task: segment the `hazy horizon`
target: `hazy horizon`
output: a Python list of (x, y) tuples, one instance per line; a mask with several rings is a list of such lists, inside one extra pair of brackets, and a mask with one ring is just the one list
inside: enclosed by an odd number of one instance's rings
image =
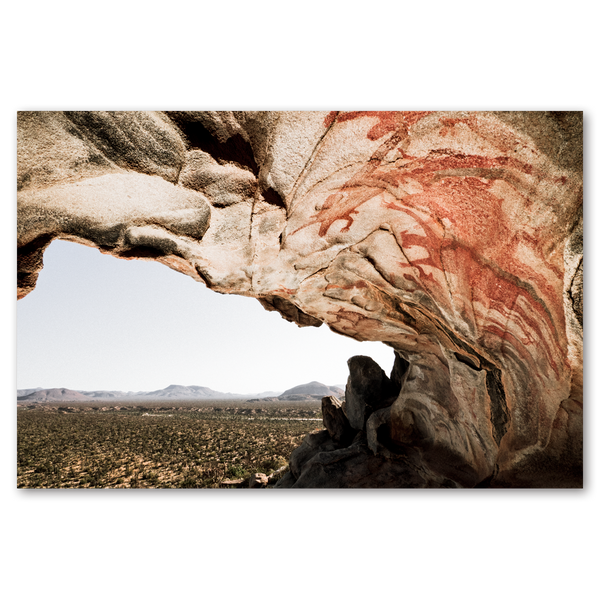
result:
[[(17, 387), (17, 390), (30, 390), (39, 389), (43, 390), (52, 389), (69, 389), (73, 391), (82, 391), (89, 392), (102, 391), (111, 392), (120, 391), (126, 393), (141, 393), (141, 394), (164, 390), (172, 386), (193, 387), (193, 386), (204, 387), (211, 389), (216, 392), (227, 393), (233, 393), (242, 395), (263, 394), (267, 392), (272, 392), (280, 395), (285, 391), (301, 385), (314, 382), (314, 380), (297, 383), (289, 386), (284, 389), (274, 390), (276, 389), (264, 390), (254, 390), (251, 392), (228, 392), (228, 390), (216, 390), (200, 384), (191, 384), (187, 386), (182, 386), (182, 384), (172, 383), (162, 388), (145, 390), (141, 389), (131, 390), (126, 390), (114, 388), (89, 389), (83, 388), (73, 389), (66, 386), (56, 386), (52, 388), (48, 388), (40, 386)], [(331, 383), (323, 382), (315, 382), (321, 383), (330, 387), (345, 387), (346, 382)]]
[(329, 386), (344, 384), (348, 377), (347, 359), (356, 354), (370, 355), (389, 375), (394, 359), (393, 350), (380, 342), (359, 342), (332, 332), (327, 326), (301, 328), (284, 320), (278, 313), (266, 311), (256, 299), (216, 293), (190, 278), (158, 263), (136, 260), (126, 261), (102, 254), (96, 249), (65, 241), (54, 241), (44, 254), (44, 265), (35, 290), (17, 303), (17, 389), (44, 388), (145, 392), (163, 389), (170, 385), (203, 386), (221, 392), (252, 395), (268, 391), (282, 391), (310, 381), (318, 381)]

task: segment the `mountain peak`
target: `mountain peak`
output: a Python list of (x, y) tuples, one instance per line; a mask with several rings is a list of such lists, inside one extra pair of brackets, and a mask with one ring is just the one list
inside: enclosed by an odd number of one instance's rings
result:
[(313, 395), (317, 396), (338, 395), (344, 392), (339, 388), (333, 388), (331, 387), (316, 381), (311, 381), (313, 382), (298, 385), (283, 392), (280, 397), (296, 395)]

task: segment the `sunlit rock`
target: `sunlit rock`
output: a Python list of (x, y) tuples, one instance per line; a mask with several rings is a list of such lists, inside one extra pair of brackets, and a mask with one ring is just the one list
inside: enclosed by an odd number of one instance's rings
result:
[(263, 488), (267, 486), (269, 479), (266, 474), (262, 473), (255, 473), (250, 476), (248, 484), (249, 488)]

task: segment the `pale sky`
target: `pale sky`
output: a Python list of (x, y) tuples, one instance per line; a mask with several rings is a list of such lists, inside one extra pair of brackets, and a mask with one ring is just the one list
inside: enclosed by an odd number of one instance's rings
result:
[(371, 355), (389, 375), (394, 359), (393, 350), (381, 343), (356, 341), (333, 332), (326, 326), (301, 328), (284, 320), (278, 313), (265, 311), (256, 299), (215, 293), (199, 283), (158, 263), (136, 260), (120, 260), (88, 247), (66, 241), (54, 241), (44, 254), (44, 265), (35, 290), (17, 303), (17, 388), (52, 387), (88, 390), (152, 391), (172, 384), (205, 386), (221, 392), (248, 393), (279, 391), (314, 380), (330, 385), (345, 383), (348, 376), (347, 359), (356, 354)]

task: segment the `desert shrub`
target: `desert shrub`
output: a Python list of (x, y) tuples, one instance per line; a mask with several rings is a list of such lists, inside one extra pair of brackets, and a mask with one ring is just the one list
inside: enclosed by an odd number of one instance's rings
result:
[(240, 465), (232, 465), (227, 468), (226, 474), (227, 476), (235, 479), (239, 478), (243, 478), (249, 476), (248, 472), (244, 466)]
[(280, 456), (275, 456), (265, 460), (260, 463), (261, 472), (268, 474), (288, 464), (288, 461), (284, 458)]
[(151, 472), (144, 474), (144, 478), (148, 484), (152, 486), (156, 486), (159, 482), (159, 478), (158, 474), (154, 471), (149, 471)]
[[(49, 405), (17, 410), (17, 487), (112, 487), (116, 484), (125, 487), (219, 487), (224, 478), (244, 478), (254, 472), (271, 473), (287, 463), (287, 458), (308, 432), (321, 425), (316, 421), (299, 420), (320, 417), (319, 403), (265, 403), (263, 412), (250, 412), (242, 403), (170, 403), (167, 410), (160, 404), (146, 407), (127, 406), (118, 411), (112, 410), (110, 403), (99, 403), (93, 406), (78, 407), (74, 412), (58, 412)], [(151, 418), (141, 416), (146, 412), (155, 416)]]
[(177, 487), (184, 488), (195, 488), (199, 487), (198, 483), (196, 478), (188, 475), (183, 479)]

